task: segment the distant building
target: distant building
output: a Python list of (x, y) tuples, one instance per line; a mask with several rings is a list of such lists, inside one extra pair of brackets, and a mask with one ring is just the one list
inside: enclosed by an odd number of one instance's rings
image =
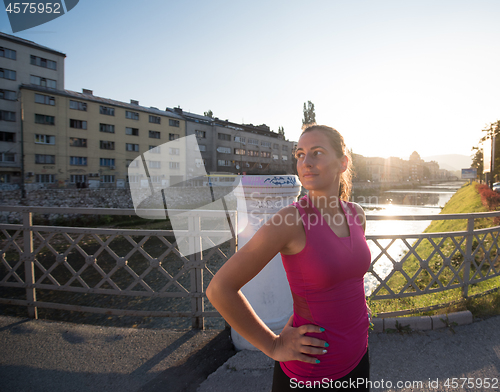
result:
[(64, 62), (66, 54), (8, 34), (0, 33), (0, 184), (20, 184), (22, 170), (22, 130), (21, 94), (20, 85), (31, 85), (56, 90), (64, 90)]
[(186, 120), (186, 135), (196, 135), (205, 167), (207, 172), (221, 172), (255, 174), (293, 174), (292, 159), (293, 147), (294, 143), (284, 140), (282, 136), (272, 131), (265, 124), (257, 126), (246, 124), (241, 124), (186, 112), (179, 108), (167, 109), (182, 117)]

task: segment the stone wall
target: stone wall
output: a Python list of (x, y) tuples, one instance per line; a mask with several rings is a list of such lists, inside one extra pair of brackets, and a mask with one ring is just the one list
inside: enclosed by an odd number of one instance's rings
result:
[[(8, 222), (12, 223), (20, 220), (20, 214), (1, 210), (1, 206), (28, 206), (51, 207), (103, 208), (134, 209), (130, 189), (87, 189), (45, 189), (33, 190), (27, 193), (26, 198), (22, 199), (21, 190), (5, 191), (0, 191), (0, 222)], [(194, 187), (184, 188), (169, 187), (167, 197), (167, 206), (177, 208), (195, 208), (207, 204), (211, 199), (208, 187)], [(160, 192), (157, 195), (141, 202), (141, 207), (162, 208), (163, 202)], [(232, 191), (233, 187), (214, 187), (214, 194), (217, 198)], [(59, 214), (52, 214), (47, 218), (51, 221), (62, 218)], [(75, 218), (76, 214), (65, 214), (63, 218)]]

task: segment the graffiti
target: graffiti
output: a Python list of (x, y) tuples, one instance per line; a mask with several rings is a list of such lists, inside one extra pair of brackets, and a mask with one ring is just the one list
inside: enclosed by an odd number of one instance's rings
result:
[(263, 183), (270, 183), (270, 184), (278, 186), (289, 185), (295, 186), (296, 184), (296, 180), (295, 176), (274, 176), (276, 177), (266, 179)]

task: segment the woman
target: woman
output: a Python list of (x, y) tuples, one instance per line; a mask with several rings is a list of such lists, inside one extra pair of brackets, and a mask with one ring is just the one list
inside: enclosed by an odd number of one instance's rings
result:
[[(366, 390), (366, 381), (370, 375), (367, 348), (369, 323), (362, 280), (370, 264), (370, 253), (364, 237), (365, 216), (360, 206), (348, 202), (351, 185), (351, 163), (343, 138), (334, 128), (312, 125), (304, 130), (299, 140), (296, 152), (298, 174), (303, 187), (308, 190), (308, 194), (295, 203), (282, 209), (264, 224), (251, 239), (218, 271), (207, 289), (207, 297), (231, 326), (254, 346), (276, 361), (273, 382), (273, 391), (295, 390), (301, 384), (307, 386), (353, 388), (346, 380), (365, 379), (359, 390)], [(281, 255), (294, 300), (294, 313), (279, 335), (275, 335), (255, 313), (239, 289), (261, 271), (279, 251)]]

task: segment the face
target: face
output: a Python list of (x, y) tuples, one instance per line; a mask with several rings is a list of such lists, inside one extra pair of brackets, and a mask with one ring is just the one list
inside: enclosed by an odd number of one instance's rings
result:
[(347, 157), (338, 158), (336, 153), (328, 138), (322, 131), (315, 130), (304, 133), (299, 139), (296, 153), (298, 174), (303, 187), (310, 191), (318, 191), (338, 195), (340, 176), (347, 168)]

